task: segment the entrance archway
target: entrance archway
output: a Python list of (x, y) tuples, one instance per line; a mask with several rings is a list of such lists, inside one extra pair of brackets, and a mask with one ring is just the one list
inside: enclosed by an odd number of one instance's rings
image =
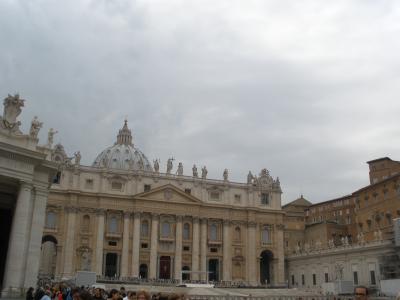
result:
[(143, 279), (147, 279), (148, 277), (148, 268), (146, 264), (141, 264), (139, 268), (139, 277)]
[(115, 253), (108, 253), (106, 254), (105, 265), (105, 276), (108, 277), (116, 277), (118, 276), (117, 271), (118, 255)]
[(171, 277), (171, 257), (169, 256), (162, 256), (160, 257), (159, 274), (159, 278), (162, 279), (170, 279)]
[(273, 258), (273, 254), (270, 250), (265, 250), (261, 253), (260, 258), (260, 283), (263, 284), (270, 284), (272, 279), (271, 274), (271, 263)]
[(49, 276), (53, 278), (55, 274), (56, 261), (57, 253), (57, 245), (58, 241), (57, 240), (54, 236), (50, 235), (46, 235), (42, 237), (41, 253), (40, 264), (40, 268), (39, 273), (42, 275)]
[[(183, 281), (187, 281), (190, 280), (190, 273), (182, 273), (182, 279)], [(183, 268), (182, 266), (182, 271), (190, 271), (190, 268), (188, 266), (184, 266)]]
[(208, 264), (209, 280), (212, 281), (219, 281), (219, 260), (217, 259), (210, 259)]

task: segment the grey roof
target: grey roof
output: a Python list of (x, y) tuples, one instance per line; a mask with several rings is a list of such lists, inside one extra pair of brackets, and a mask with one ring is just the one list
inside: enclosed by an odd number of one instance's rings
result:
[(125, 120), (124, 126), (119, 132), (117, 138), (117, 142), (112, 146), (107, 148), (100, 153), (96, 158), (92, 165), (94, 167), (114, 169), (131, 170), (140, 170), (152, 172), (153, 169), (147, 157), (137, 148), (132, 144), (132, 137), (130, 129), (127, 126), (127, 121)]

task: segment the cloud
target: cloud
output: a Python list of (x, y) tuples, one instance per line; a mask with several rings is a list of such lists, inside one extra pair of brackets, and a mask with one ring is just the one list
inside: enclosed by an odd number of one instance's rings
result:
[(0, 1), (0, 34), (3, 42), (0, 48), (0, 90), (5, 95), (17, 91), (27, 100), (22, 119), (26, 131), (34, 114), (46, 123), (39, 137), (44, 143), (47, 129), (54, 126), (59, 132), (55, 141), (61, 141), (69, 152), (81, 150), (83, 163), (90, 164), (101, 150), (114, 142), (118, 130), (127, 116), (135, 144), (151, 158), (161, 158), (164, 167), (168, 157), (173, 156), (184, 163), (185, 173), (189, 174), (192, 164), (207, 165), (210, 177), (221, 178), (224, 168), (229, 168), (231, 180), (245, 181), (248, 170), (256, 173), (266, 166), (274, 177), (279, 176), (284, 190), (284, 203), (293, 200), (302, 193), (312, 201), (321, 201), (349, 193), (368, 183), (368, 172), (365, 161), (387, 155), (395, 159), (400, 145), (398, 125), (400, 78), (399, 59), (400, 4), (396, 1), (338, 1), (327, 3), (315, 0), (303, 1), (135, 1), (119, 0), (54, 2), (46, 0), (14, 1)]

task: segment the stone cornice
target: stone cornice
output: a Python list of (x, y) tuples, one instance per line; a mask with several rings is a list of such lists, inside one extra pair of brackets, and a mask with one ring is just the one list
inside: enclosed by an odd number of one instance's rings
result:
[(355, 245), (347, 247), (338, 247), (327, 249), (323, 249), (315, 251), (311, 251), (307, 253), (295, 254), (291, 254), (286, 256), (287, 259), (292, 261), (308, 259), (315, 258), (324, 257), (326, 256), (331, 257), (335, 255), (344, 255), (353, 254), (357, 255), (363, 252), (379, 250), (395, 251), (394, 244), (389, 240), (383, 241), (373, 242), (363, 245)]
[(66, 194), (76, 194), (76, 195), (93, 197), (109, 199), (120, 199), (134, 201), (145, 201), (161, 203), (167, 203), (185, 206), (194, 206), (208, 208), (218, 208), (235, 211), (242, 211), (260, 213), (266, 213), (275, 214), (286, 215), (285, 211), (277, 209), (276, 210), (263, 208), (244, 206), (235, 206), (228, 204), (210, 203), (204, 202), (200, 203), (190, 202), (186, 203), (178, 202), (168, 202), (164, 200), (156, 199), (139, 199), (134, 195), (119, 194), (105, 193), (95, 193), (70, 189), (63, 189), (60, 187), (55, 188), (51, 188), (49, 193)]

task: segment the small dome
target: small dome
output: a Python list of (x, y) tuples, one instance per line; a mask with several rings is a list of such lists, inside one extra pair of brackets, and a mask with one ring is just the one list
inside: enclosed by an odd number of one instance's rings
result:
[(131, 131), (127, 125), (126, 119), (123, 128), (119, 130), (117, 138), (117, 142), (112, 146), (107, 148), (99, 154), (91, 166), (96, 167), (114, 169), (130, 170), (134, 170), (153, 171), (151, 164), (147, 158), (139, 149), (135, 148), (132, 142), (132, 138)]

